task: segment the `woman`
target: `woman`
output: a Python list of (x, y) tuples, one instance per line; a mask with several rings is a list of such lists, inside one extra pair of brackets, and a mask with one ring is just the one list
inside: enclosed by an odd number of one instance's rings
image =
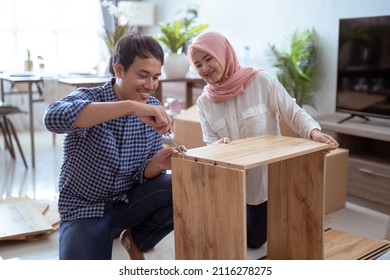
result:
[[(203, 133), (203, 139), (206, 144), (226, 144), (233, 140), (267, 134), (280, 135), (279, 118), (283, 119), (292, 129), (302, 137), (329, 144), (333, 144), (332, 149), (338, 148), (338, 143), (330, 136), (320, 132), (321, 128), (317, 122), (306, 113), (304, 109), (300, 108), (277, 80), (264, 71), (241, 67), (234, 50), (227, 38), (217, 32), (207, 32), (198, 36), (189, 47), (188, 54), (191, 65), (207, 83), (202, 94), (197, 101), (198, 111)], [(267, 234), (267, 167), (261, 167), (247, 171), (247, 234), (248, 248), (258, 248), (266, 242)]]

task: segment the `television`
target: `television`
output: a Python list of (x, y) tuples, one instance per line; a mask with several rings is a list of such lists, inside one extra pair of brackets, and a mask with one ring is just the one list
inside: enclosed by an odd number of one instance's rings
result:
[(336, 108), (336, 112), (350, 113), (350, 116), (340, 121), (342, 122), (356, 116), (369, 120), (369, 117), (387, 118), (390, 119), (390, 15), (383, 16), (352, 18), (339, 19), (339, 31), (337, 81)]

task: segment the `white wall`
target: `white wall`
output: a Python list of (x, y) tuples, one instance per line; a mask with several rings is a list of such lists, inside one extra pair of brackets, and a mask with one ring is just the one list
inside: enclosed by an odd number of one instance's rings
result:
[[(189, 4), (196, 4), (200, 6), (198, 23), (210, 23), (209, 30), (219, 31), (228, 37), (239, 55), (243, 49), (245, 45), (250, 45), (254, 59), (252, 65), (274, 73), (269, 63), (266, 53), (269, 44), (274, 44), (280, 48), (287, 47), (289, 36), (297, 29), (303, 29), (314, 27), (319, 36), (321, 48), (321, 70), (323, 74), (323, 85), (316, 95), (317, 110), (306, 108), (311, 115), (330, 113), (335, 112), (336, 82), (338, 35), (338, 24), (340, 18), (360, 17), (390, 14), (390, 0), (251, 0), (229, 1), (225, 0), (145, 0), (156, 4), (156, 22), (163, 22), (171, 21), (177, 17), (177, 10), (185, 10)], [(152, 34), (159, 31), (155, 28), (145, 31)]]

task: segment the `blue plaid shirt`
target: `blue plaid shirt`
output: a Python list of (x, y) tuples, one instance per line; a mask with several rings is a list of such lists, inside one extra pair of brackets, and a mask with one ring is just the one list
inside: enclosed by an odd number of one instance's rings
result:
[[(84, 107), (92, 102), (113, 102), (118, 101), (113, 90), (114, 79), (101, 87), (87, 88), (79, 88), (67, 96), (49, 106), (46, 110), (44, 116), (44, 124), (49, 131), (56, 133), (65, 133), (64, 144), (64, 157), (59, 180), (59, 195), (58, 210), (62, 220), (68, 221), (83, 218), (103, 217), (105, 202), (128, 201), (126, 194), (132, 186), (145, 182), (144, 169), (151, 159), (162, 147), (162, 136), (156, 132), (149, 126), (143, 123), (135, 116), (126, 116), (85, 129), (75, 127), (75, 120), (77, 116)], [(161, 104), (155, 97), (149, 97), (147, 104), (158, 105)]]

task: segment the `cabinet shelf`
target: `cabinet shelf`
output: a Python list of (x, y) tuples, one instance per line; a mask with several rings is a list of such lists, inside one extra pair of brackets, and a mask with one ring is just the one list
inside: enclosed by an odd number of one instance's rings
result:
[(389, 67), (385, 67), (379, 68), (381, 67), (376, 67), (360, 66), (362, 67), (357, 66), (356, 67), (352, 67), (345, 69), (339, 69), (338, 71), (338, 75), (341, 76), (353, 76), (365, 74), (370, 74), (370, 76), (378, 76), (376, 75), (382, 76), (387, 74), (390, 73), (390, 69)]
[(341, 148), (349, 149), (350, 153), (349, 159), (347, 200), (385, 213), (390, 215), (390, 120), (371, 118), (369, 121), (358, 118), (354, 118), (342, 123), (337, 122), (346, 116), (342, 114), (330, 114), (332, 115), (319, 116), (316, 118), (322, 128), (323, 132), (330, 134), (339, 142)]

